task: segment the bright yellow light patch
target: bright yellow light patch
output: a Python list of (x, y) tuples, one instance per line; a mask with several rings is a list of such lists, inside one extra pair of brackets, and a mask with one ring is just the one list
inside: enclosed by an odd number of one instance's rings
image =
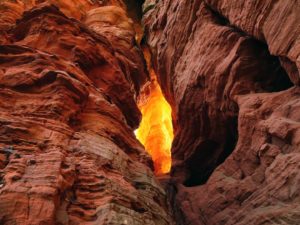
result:
[(137, 139), (144, 145), (146, 150), (151, 156), (154, 163), (155, 171), (156, 174), (164, 174), (169, 172), (171, 167), (171, 147), (173, 139), (173, 130), (172, 123), (171, 108), (169, 104), (164, 97), (153, 70), (150, 66), (150, 55), (147, 49), (143, 51), (147, 62), (151, 77), (151, 83), (146, 86), (142, 92), (139, 101), (138, 106), (142, 114), (142, 120), (139, 128), (135, 132)]

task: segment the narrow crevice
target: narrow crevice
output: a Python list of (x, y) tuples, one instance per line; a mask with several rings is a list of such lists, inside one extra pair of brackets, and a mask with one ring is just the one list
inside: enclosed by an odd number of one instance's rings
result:
[(145, 1), (146, 0), (125, 0), (125, 1), (127, 8), (127, 12), (129, 16), (130, 17), (136, 22), (141, 22), (142, 17), (143, 13), (143, 11), (142, 7)]
[(137, 40), (138, 44), (144, 35), (144, 32), (142, 26), (142, 22), (141, 22), (143, 14), (143, 5), (145, 0), (125, 0), (125, 3), (127, 7), (127, 15), (133, 20), (135, 32), (136, 32), (136, 42)]
[(178, 202), (176, 199), (176, 196), (178, 191), (176, 183), (174, 183), (171, 181), (169, 181), (166, 186), (165, 188), (167, 196), (167, 200), (170, 205), (174, 219), (176, 221), (176, 225), (184, 225), (188, 224), (183, 212), (181, 208), (179, 207)]

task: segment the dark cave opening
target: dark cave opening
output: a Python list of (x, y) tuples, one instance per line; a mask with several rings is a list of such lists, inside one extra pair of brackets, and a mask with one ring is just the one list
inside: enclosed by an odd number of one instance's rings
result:
[(134, 24), (134, 28), (136, 32), (136, 39), (138, 43), (140, 42), (144, 35), (143, 27), (142, 26), (141, 22), (143, 14), (143, 5), (145, 0), (125, 0), (125, 3), (127, 7), (127, 14), (132, 20)]
[(136, 22), (140, 22), (142, 18), (143, 12), (143, 5), (145, 1), (146, 0), (125, 0), (125, 4), (126, 2), (128, 16), (129, 16)]
[(289, 89), (294, 85), (291, 80), (289, 75), (283, 66), (280, 57), (272, 55), (269, 51), (267, 44), (263, 42), (253, 38), (249, 38), (248, 44), (249, 43), (251, 47), (251, 54), (257, 57), (252, 60), (256, 60), (256, 72), (253, 76), (250, 81), (254, 83), (256, 86), (255, 92), (260, 93), (266, 92), (269, 93), (273, 92), (277, 92)]
[[(185, 162), (185, 166), (187, 170), (188, 174), (187, 178), (183, 184), (187, 187), (190, 187), (202, 185), (206, 183), (215, 169), (225, 161), (235, 149), (238, 139), (238, 105), (231, 99), (231, 106), (234, 106), (235, 110), (227, 109), (222, 116), (227, 117), (225, 124), (221, 124), (225, 127), (226, 133), (220, 131), (219, 138), (216, 139), (208, 137), (199, 145), (197, 147)], [(282, 65), (282, 59), (276, 56), (271, 55), (268, 48), (268, 45), (263, 42), (247, 36), (247, 41), (244, 43), (248, 46), (244, 49), (251, 49), (250, 53), (252, 57), (249, 62), (250, 66), (245, 63), (245, 67), (242, 71), (255, 68), (255, 72), (253, 72), (251, 77), (244, 76), (244, 81), (251, 82), (253, 90), (246, 91), (244, 94), (249, 94), (254, 91), (256, 93), (268, 93), (284, 91), (294, 86), (290, 79), (289, 75)], [(249, 54), (249, 52), (241, 52), (241, 54)], [(208, 121), (211, 118), (207, 118)]]
[(235, 148), (238, 138), (238, 121), (237, 116), (228, 118), (226, 125), (226, 131), (223, 143), (208, 139), (204, 141), (199, 144), (194, 152), (189, 158), (186, 162), (187, 167), (189, 174), (188, 178), (186, 180), (183, 184), (187, 187), (192, 187), (202, 185), (206, 183), (215, 169), (226, 160), (228, 156), (232, 153)]
[(191, 156), (186, 162), (187, 166), (187, 168), (189, 171), (189, 176), (187, 180), (182, 184), (187, 187), (191, 187), (201, 185), (206, 183), (213, 171), (215, 166), (213, 162), (212, 161), (212, 154), (216, 149), (218, 145), (219, 144), (215, 142), (210, 140), (206, 140), (199, 145), (195, 151)]
[(216, 163), (217, 166), (223, 163), (226, 159), (233, 151), (235, 148), (238, 138), (238, 118), (236, 117), (232, 117), (234, 118), (230, 118), (228, 124), (230, 124), (230, 126), (228, 131), (226, 134), (224, 148), (223, 150), (219, 156)]
[[(294, 85), (291, 81), (289, 74), (296, 74), (295, 77), (299, 77), (297, 68), (288, 58), (284, 57), (271, 55), (269, 51), (268, 46), (265, 42), (264, 37), (261, 37), (261, 41), (255, 38), (248, 34), (238, 27), (230, 23), (228, 19), (214, 9), (210, 7), (210, 6), (206, 4), (207, 9), (209, 10), (216, 19), (216, 22), (222, 26), (225, 26), (230, 28), (235, 32), (247, 38), (252, 42), (254, 47), (253, 51), (256, 51), (260, 58), (263, 54), (265, 56), (264, 59), (269, 66), (269, 70), (260, 71), (268, 76), (262, 76), (258, 75), (255, 81), (256, 82), (261, 84), (265, 84), (263, 86), (264, 91), (269, 92), (276, 92), (288, 89)], [(267, 81), (263, 79), (268, 78), (270, 71), (278, 76), (276, 76), (272, 80)]]
[[(267, 58), (267, 63), (269, 63), (271, 71), (273, 71), (273, 73), (268, 74), (265, 78), (261, 79), (259, 76), (255, 81), (259, 83), (263, 83), (263, 89), (267, 92), (277, 92), (286, 90), (294, 86), (289, 77), (289, 75), (286, 71), (281, 65), (279, 57), (270, 55), (268, 59)], [(273, 75), (273, 79), (268, 79), (269, 76)]]

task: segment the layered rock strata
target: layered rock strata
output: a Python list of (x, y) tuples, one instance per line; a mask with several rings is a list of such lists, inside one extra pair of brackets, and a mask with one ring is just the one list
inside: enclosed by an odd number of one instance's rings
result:
[(181, 224), (295, 224), (300, 222), (299, 200), (299, 143), (300, 139), (299, 108), (299, 46), (299, 4), (294, 1), (266, 1), (262, 0), (250, 1), (225, 1), (195, 0), (191, 1), (165, 0), (163, 1), (146, 1), (144, 8), (144, 19), (147, 42), (151, 49), (153, 56), (152, 61), (164, 93), (172, 107), (175, 135), (172, 150), (172, 168), (169, 190), (174, 210), (177, 215), (177, 221)]
[[(1, 4), (0, 87), (0, 133), (0, 223), (7, 225), (69, 224), (172, 224), (164, 192), (154, 177), (150, 158), (132, 132), (138, 125), (141, 115), (135, 102), (140, 88), (148, 79), (145, 63), (141, 51), (135, 41), (135, 33), (132, 22), (126, 15), (124, 4), (118, 5), (112, 1), (109, 7), (108, 1), (83, 1), (90, 3), (82, 6), (81, 11), (71, 7), (72, 1), (48, 1), (53, 4), (31, 1), (8, 1)], [(104, 6), (98, 2), (106, 2)], [(81, 12), (84, 16), (76, 15)]]

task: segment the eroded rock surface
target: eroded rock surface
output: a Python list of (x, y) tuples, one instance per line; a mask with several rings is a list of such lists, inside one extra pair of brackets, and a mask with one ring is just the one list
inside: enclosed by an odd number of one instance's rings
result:
[[(106, 14), (97, 14), (96, 4), (87, 9), (83, 8), (84, 16), (80, 23), (79, 16), (73, 16), (66, 1), (60, 3), (64, 5), (35, 2), (8, 1), (1, 4), (1, 21), (6, 21), (6, 26), (1, 27), (2, 35), (0, 49), (0, 176), (0, 224), (10, 225), (67, 224), (172, 224), (166, 201), (165, 194), (153, 175), (151, 160), (133, 134), (133, 129), (137, 127), (141, 116), (135, 102), (140, 88), (148, 78), (142, 53), (135, 41), (135, 33), (130, 24), (123, 7), (111, 3), (114, 9)], [(115, 13), (124, 15), (120, 20), (113, 20)]]
[(299, 199), (299, 135), (300, 125), (297, 113), (300, 100), (298, 83), (299, 75), (299, 22), (300, 9), (297, 1), (210, 1), (196, 0), (192, 1), (166, 0), (164, 1), (146, 1), (144, 8), (145, 13), (144, 18), (147, 42), (152, 50), (154, 67), (165, 95), (172, 106), (175, 135), (172, 150), (172, 167), (169, 191), (171, 196), (175, 196), (172, 202), (179, 224), (296, 224), (300, 222)]

